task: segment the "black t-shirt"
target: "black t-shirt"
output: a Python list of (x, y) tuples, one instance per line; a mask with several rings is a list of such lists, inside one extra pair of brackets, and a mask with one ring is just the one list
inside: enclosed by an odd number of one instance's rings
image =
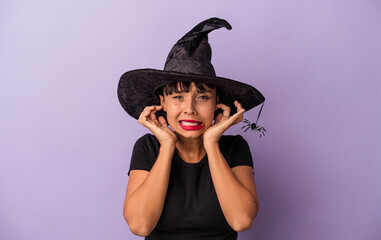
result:
[[(237, 232), (232, 229), (228, 224), (224, 216), (218, 201), (211, 177), (207, 156), (206, 154), (199, 163), (188, 163), (182, 160), (175, 150), (172, 162), (170, 177), (166, 198), (162, 214), (157, 225), (150, 235), (144, 238), (148, 240), (186, 240), (190, 239), (209, 240), (233, 240), (237, 239)], [(137, 141), (134, 147), (130, 167), (128, 174), (132, 170), (143, 170), (150, 171), (156, 160), (159, 153), (160, 144), (154, 135), (146, 134)], [(235, 136), (221, 136), (219, 143), (220, 149), (228, 164), (231, 168), (241, 165), (253, 166), (252, 156), (247, 142), (239, 135)]]

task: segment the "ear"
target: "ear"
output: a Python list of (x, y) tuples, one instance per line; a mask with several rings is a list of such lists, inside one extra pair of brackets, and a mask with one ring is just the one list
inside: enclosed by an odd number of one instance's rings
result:
[[(217, 96), (216, 99), (216, 105), (219, 104), (219, 96)], [(219, 108), (215, 107), (215, 111)]]
[(163, 106), (163, 111), (167, 112), (166, 111), (166, 107), (164, 97), (165, 96), (159, 95), (160, 101), (161, 106)]

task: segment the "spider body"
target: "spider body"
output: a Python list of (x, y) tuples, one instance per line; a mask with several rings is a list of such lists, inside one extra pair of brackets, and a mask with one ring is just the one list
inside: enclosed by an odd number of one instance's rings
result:
[(258, 126), (257, 127), (256, 123), (250, 123), (250, 121), (246, 119), (244, 119), (243, 122), (247, 124), (245, 125), (240, 129), (246, 128), (244, 132), (245, 132), (249, 129), (253, 130), (254, 131), (258, 131), (260, 134), (260, 138), (262, 135), (265, 136), (265, 132), (267, 132), (264, 127)]

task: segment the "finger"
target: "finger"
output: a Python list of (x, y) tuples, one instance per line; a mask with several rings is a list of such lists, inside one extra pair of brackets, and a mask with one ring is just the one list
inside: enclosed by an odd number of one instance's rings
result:
[(231, 120), (234, 122), (231, 124), (236, 124), (242, 121), (243, 119), (243, 114), (245, 111), (245, 109), (241, 108), (241, 109), (237, 111), (238, 112), (234, 114), (231, 118)]
[(159, 111), (163, 109), (163, 106), (156, 106), (156, 111)]
[(164, 127), (168, 127), (168, 125), (164, 117), (163, 116), (159, 116), (158, 121), (161, 127), (163, 128)]
[(145, 125), (145, 122), (147, 122), (147, 118), (151, 113), (151, 111), (155, 109), (155, 106), (147, 106), (147, 108), (146, 106), (140, 115), (138, 121), (140, 124)]
[(216, 123), (220, 122), (223, 117), (223, 115), (224, 114), (220, 113), (216, 116), (215, 123)]
[(149, 116), (151, 112), (154, 108), (154, 106), (149, 106), (145, 108), (142, 113), (144, 117), (145, 117)]
[[(156, 112), (162, 109), (164, 107), (162, 106), (155, 106), (155, 113), (154, 118), (155, 120), (154, 119), (155, 123), (157, 123), (159, 127), (161, 125), (158, 120), (156, 116)], [(165, 122), (165, 119), (164, 120)]]
[(140, 115), (138, 119), (138, 122), (143, 125), (145, 125), (143, 123), (145, 120), (145, 116), (147, 112), (147, 108), (148, 107), (144, 108)]
[(216, 109), (220, 108), (221, 109), (223, 110), (223, 113), (222, 113), (224, 117), (229, 118), (230, 114), (230, 107), (224, 104), (220, 103), (216, 105)]
[(245, 109), (243, 108), (241, 108), (236, 110), (238, 111), (233, 115), (231, 116), (233, 117), (238, 116), (242, 118), (241, 122), (243, 119), (243, 114), (245, 111)]
[(237, 112), (241, 109), (243, 109), (242, 104), (241, 106), (241, 102), (240, 104), (236, 99), (234, 102), (235, 107), (236, 105), (237, 111)]
[(243, 113), (245, 110), (242, 106), (241, 103), (240, 103), (236, 100), (235, 99), (234, 103), (237, 108), (237, 113), (241, 112), (243, 109)]
[(145, 108), (143, 112), (144, 112), (144, 116), (146, 116), (146, 117), (150, 115), (152, 115), (152, 113), (157, 113), (155, 112), (161, 109), (161, 106), (157, 106), (153, 105), (155, 106), (149, 106)]
[(149, 117), (149, 121), (151, 121), (157, 125), (155, 126), (159, 126), (160, 127), (161, 125), (158, 120), (156, 116), (156, 112), (160, 110), (163, 107), (161, 106), (153, 106), (153, 108), (151, 112), (150, 113)]
[(150, 112), (149, 117), (149, 119), (158, 123), (155, 113), (156, 113), (156, 109), (155, 108)]

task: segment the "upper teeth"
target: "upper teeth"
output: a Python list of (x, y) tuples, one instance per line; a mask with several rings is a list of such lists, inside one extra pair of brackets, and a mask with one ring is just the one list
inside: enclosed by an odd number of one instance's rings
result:
[(182, 126), (183, 125), (190, 126), (196, 126), (200, 124), (201, 123), (195, 122), (191, 122), (181, 121)]

